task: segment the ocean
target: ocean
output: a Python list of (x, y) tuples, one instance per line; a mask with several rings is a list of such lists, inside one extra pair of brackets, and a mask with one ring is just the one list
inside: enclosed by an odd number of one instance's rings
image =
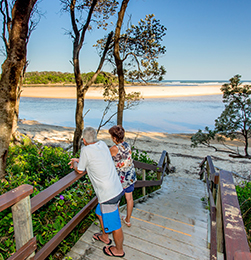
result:
[[(222, 85), (226, 83), (229, 83), (229, 81), (219, 80), (164, 80), (160, 82), (162, 83), (157, 83), (163, 86), (209, 86), (218, 85)], [(251, 85), (251, 80), (244, 80), (242, 81), (241, 81), (243, 85)]]
[[(195, 133), (199, 129), (204, 129), (205, 126), (214, 127), (214, 120), (220, 115), (224, 108), (222, 100), (222, 95), (213, 95), (211, 96), (201, 96), (149, 99), (143, 100), (136, 106), (129, 110), (124, 111), (124, 126), (127, 131), (159, 132), (176, 133)], [(75, 127), (75, 111), (76, 101), (73, 99), (61, 99), (31, 98), (21, 97), (20, 103), (19, 118), (29, 120), (35, 120), (41, 123), (63, 126)], [(85, 126), (90, 126), (98, 128), (103, 112), (107, 104), (102, 100), (85, 99), (84, 115), (89, 110), (84, 119)], [(109, 129), (112, 125), (116, 124), (116, 115), (112, 121), (102, 129)], [(110, 110), (106, 117), (107, 118), (117, 110), (115, 104)], [(193, 82), (184, 83), (180, 82), (172, 83), (168, 82), (167, 84), (192, 84)]]

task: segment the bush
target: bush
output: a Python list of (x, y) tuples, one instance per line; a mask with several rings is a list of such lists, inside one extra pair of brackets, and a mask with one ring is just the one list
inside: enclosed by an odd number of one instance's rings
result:
[[(238, 186), (236, 186), (236, 190), (240, 206), (241, 212), (246, 230), (247, 232), (247, 234), (249, 234), (249, 230), (251, 229), (251, 182), (246, 182), (242, 184), (244, 185)], [(248, 235), (249, 245), (251, 246), (251, 237)]]
[[(44, 146), (38, 143), (32, 144), (26, 140), (21, 145), (15, 146), (13, 145), (9, 147), (9, 152), (7, 160), (7, 172), (6, 179), (0, 184), (0, 195), (23, 184), (30, 184), (35, 188), (31, 198), (51, 185), (70, 172), (68, 163), (72, 155), (61, 148), (55, 148)], [(38, 250), (45, 244), (68, 222), (93, 198), (95, 194), (88, 178), (84, 176), (64, 191), (38, 210), (32, 215), (34, 235), (37, 237)], [(9, 208), (0, 213), (0, 235), (1, 239), (0, 254), (0, 258), (7, 259), (15, 250), (14, 230), (11, 209)], [(63, 255), (76, 243), (79, 238), (81, 233), (94, 221), (95, 217), (94, 211), (86, 218), (75, 229), (59, 246), (57, 250), (54, 254)], [(48, 259), (58, 259), (51, 255)]]

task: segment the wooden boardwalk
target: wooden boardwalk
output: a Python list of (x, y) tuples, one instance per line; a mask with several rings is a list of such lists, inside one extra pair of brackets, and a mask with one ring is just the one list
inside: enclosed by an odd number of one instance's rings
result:
[[(165, 176), (161, 190), (154, 193), (146, 200), (135, 204), (131, 221), (132, 225), (130, 228), (123, 224), (125, 257), (122, 259), (135, 260), (141, 260), (160, 259), (171, 260), (180, 259), (184, 260), (189, 259), (209, 259), (209, 249), (207, 249), (208, 211), (205, 207), (206, 206), (202, 199), (207, 197), (205, 184), (199, 180), (179, 178), (174, 175)], [(102, 251), (104, 244), (98, 241), (92, 242), (92, 234), (99, 231), (99, 227), (93, 223), (72, 249), (67, 255), (74, 260), (92, 259), (91, 260), (113, 259), (104, 255)], [(121, 210), (121, 215), (125, 215), (124, 210)], [(111, 240), (113, 235), (110, 235)]]

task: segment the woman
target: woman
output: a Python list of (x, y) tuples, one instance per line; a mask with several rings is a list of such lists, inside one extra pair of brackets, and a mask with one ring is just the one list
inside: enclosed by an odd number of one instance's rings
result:
[(133, 161), (131, 155), (131, 149), (128, 143), (124, 141), (125, 130), (122, 126), (116, 125), (109, 129), (109, 132), (113, 141), (116, 144), (110, 148), (110, 151), (117, 171), (123, 188), (125, 193), (125, 196), (127, 204), (127, 215), (122, 217), (122, 219), (129, 228), (131, 225), (130, 220), (133, 208), (133, 197), (132, 193), (134, 189), (134, 184), (137, 180), (134, 166)]

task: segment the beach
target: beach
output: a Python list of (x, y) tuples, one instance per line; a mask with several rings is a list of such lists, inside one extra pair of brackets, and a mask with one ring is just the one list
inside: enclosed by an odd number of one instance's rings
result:
[[(140, 92), (143, 98), (159, 98), (191, 96), (212, 95), (217, 95), (222, 94), (221, 89), (220, 91), (221, 85), (192, 86), (161, 86), (129, 86), (125, 87), (126, 93), (136, 92)], [(52, 87), (44, 86), (39, 87), (23, 87), (21, 95), (23, 97), (46, 98), (59, 98), (76, 99), (76, 88), (73, 86), (56, 86)], [(90, 87), (85, 97), (87, 99), (103, 99), (103, 87)]]
[[(149, 157), (157, 162), (159, 161), (162, 151), (164, 150), (168, 152), (171, 162), (170, 168), (172, 166), (175, 171), (169, 174), (175, 174), (175, 176), (198, 179), (199, 178), (198, 174), (200, 170), (199, 164), (208, 154), (212, 157), (214, 165), (228, 171), (231, 171), (247, 178), (250, 174), (251, 164), (251, 160), (246, 159), (234, 158), (229, 157), (228, 153), (217, 152), (212, 148), (201, 146), (194, 148), (191, 147), (191, 134), (173, 134), (154, 132), (130, 132), (126, 131), (126, 140), (129, 144), (140, 152), (146, 151)], [(18, 126), (18, 130), (22, 133), (39, 142), (51, 146), (59, 146), (65, 149), (69, 148), (72, 143), (74, 132), (74, 128), (70, 127), (65, 127), (43, 124), (36, 121), (20, 120)], [(105, 141), (108, 146), (114, 145), (107, 130), (101, 130), (97, 139)], [(227, 144), (232, 148), (238, 147), (242, 152), (243, 144), (239, 142), (228, 141)], [(224, 145), (214, 141), (215, 146), (220, 149), (225, 149)], [(233, 175), (236, 183), (241, 183), (246, 179), (239, 178)]]

